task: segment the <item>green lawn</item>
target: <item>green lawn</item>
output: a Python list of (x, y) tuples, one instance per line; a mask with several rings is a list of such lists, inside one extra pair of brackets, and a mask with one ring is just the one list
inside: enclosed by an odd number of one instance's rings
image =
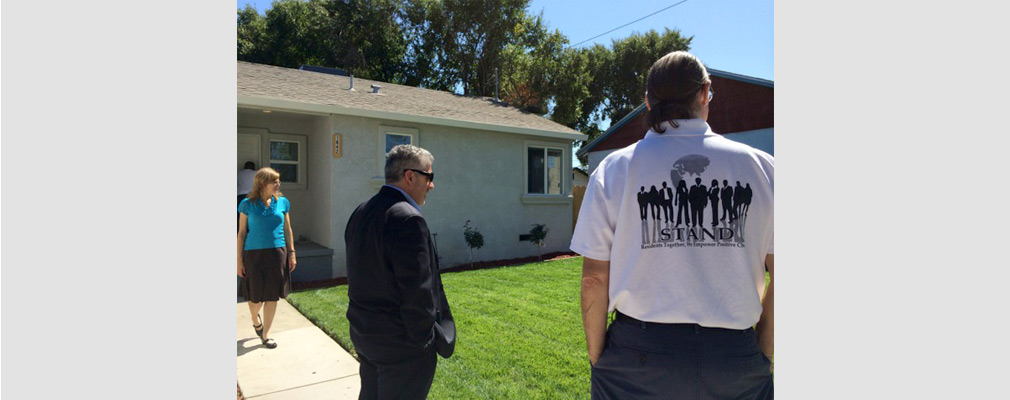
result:
[[(491, 269), (448, 273), (441, 276), (456, 321), (458, 339), (455, 352), (449, 360), (440, 357), (429, 399), (460, 398), (499, 398), (534, 399), (589, 398), (589, 365), (586, 357), (579, 302), (579, 290), (582, 258), (578, 257), (554, 261)], [(345, 317), (347, 305), (347, 286), (292, 293), (288, 299), (298, 310), (356, 356), (349, 338), (349, 327)]]
[[(440, 358), (429, 399), (465, 398), (552, 399), (570, 398), (589, 399), (589, 365), (586, 356), (579, 301), (582, 257), (561, 260), (491, 269), (442, 274), (442, 278), (457, 326), (457, 344), (453, 356), (447, 359)], [(349, 338), (349, 327), (345, 316), (348, 303), (346, 286), (292, 293), (287, 298), (299, 311), (357, 357)]]

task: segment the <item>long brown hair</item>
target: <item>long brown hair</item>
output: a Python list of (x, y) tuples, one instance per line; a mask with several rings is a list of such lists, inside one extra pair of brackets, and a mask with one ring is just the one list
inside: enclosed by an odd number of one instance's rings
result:
[(650, 68), (647, 78), (647, 98), (650, 108), (647, 113), (646, 122), (654, 131), (662, 133), (666, 130), (660, 124), (669, 121), (676, 127), (676, 123), (670, 120), (693, 118), (697, 112), (696, 95), (705, 85), (712, 83), (707, 70), (697, 57), (687, 52), (681, 51), (675, 51), (668, 54), (656, 61)]
[[(262, 192), (267, 186), (280, 179), (280, 174), (271, 168), (267, 167), (263, 167), (257, 171), (254, 177), (254, 182), (253, 187), (247, 196), (250, 202), (261, 201)], [(273, 200), (276, 201), (278, 197), (283, 196), (279, 189), (273, 196)]]

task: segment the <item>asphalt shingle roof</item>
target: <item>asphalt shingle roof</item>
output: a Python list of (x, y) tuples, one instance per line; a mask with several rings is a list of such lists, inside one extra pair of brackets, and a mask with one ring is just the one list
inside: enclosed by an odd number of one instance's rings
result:
[[(488, 98), (467, 97), (446, 92), (356, 78), (354, 80), (355, 91), (348, 91), (350, 77), (237, 61), (237, 93), (246, 96), (345, 107), (354, 109), (389, 112), (513, 127), (518, 127), (562, 133), (579, 134), (577, 131), (537, 115), (523, 112), (514, 107), (497, 104)], [(381, 85), (379, 94), (372, 94), (371, 84)]]

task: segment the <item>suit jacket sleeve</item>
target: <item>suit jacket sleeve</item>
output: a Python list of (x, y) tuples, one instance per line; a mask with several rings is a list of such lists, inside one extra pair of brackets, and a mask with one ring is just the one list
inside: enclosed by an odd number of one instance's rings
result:
[(430, 342), (433, 337), (436, 311), (433, 295), (433, 283), (430, 249), (428, 242), (428, 229), (423, 218), (415, 214), (405, 218), (390, 218), (384, 233), (383, 249), (392, 265), (393, 272), (397, 287), (402, 296), (402, 303), (400, 307), (400, 313), (410, 339), (422, 346)]

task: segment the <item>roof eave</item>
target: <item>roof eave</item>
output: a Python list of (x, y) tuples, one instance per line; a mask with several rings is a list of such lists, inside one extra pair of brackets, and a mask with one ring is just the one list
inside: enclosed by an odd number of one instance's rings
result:
[(494, 131), (550, 138), (572, 140), (586, 140), (588, 135), (577, 133), (568, 133), (521, 127), (501, 125), (443, 118), (416, 115), (384, 111), (353, 108), (335, 105), (329, 105), (243, 95), (239, 94), (236, 101), (240, 107), (250, 107), (324, 115), (332, 114), (357, 116), (398, 121)]
[(719, 77), (757, 85), (770, 88), (774, 88), (774, 81), (738, 74), (720, 70), (709, 68), (706, 69), (711, 75)]

